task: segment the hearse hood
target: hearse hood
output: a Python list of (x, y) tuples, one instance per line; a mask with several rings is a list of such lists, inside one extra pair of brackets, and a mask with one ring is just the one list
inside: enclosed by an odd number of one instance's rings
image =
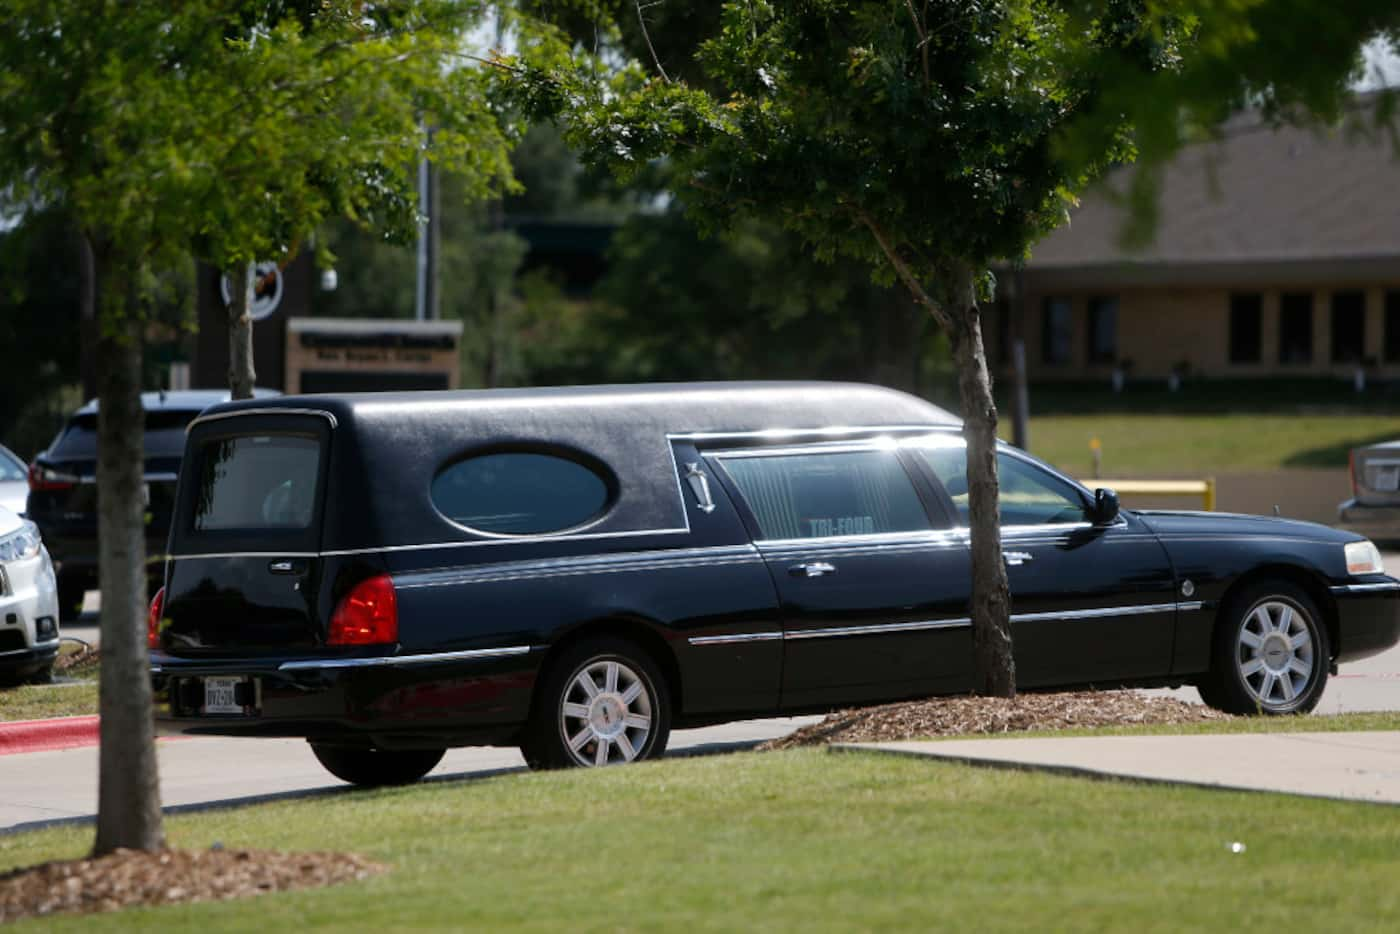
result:
[(1315, 523), (1276, 517), (1230, 513), (1177, 510), (1133, 510), (1135, 514), (1157, 535), (1169, 538), (1195, 537), (1253, 537), (1279, 539), (1291, 539), (1316, 543), (1342, 543), (1360, 540), (1362, 536)]

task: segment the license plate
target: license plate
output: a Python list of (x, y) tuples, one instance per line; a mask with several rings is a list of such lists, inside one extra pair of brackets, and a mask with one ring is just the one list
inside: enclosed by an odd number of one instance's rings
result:
[(207, 714), (244, 714), (245, 708), (235, 700), (237, 687), (246, 681), (242, 678), (205, 678), (204, 683), (204, 701), (203, 712)]

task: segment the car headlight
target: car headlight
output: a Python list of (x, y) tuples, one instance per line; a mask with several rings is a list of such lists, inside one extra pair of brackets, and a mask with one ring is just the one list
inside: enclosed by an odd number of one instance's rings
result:
[(32, 521), (25, 520), (23, 526), (18, 530), (0, 539), (0, 562), (16, 561), (30, 558), (38, 554), (41, 546), (41, 540), (38, 528)]
[(1356, 575), (1385, 573), (1380, 552), (1374, 544), (1369, 539), (1345, 544), (1344, 551), (1347, 570), (1349, 574)]

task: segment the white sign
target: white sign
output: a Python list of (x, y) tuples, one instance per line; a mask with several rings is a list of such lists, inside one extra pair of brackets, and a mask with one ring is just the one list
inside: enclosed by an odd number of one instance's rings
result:
[[(281, 270), (276, 263), (269, 261), (256, 263), (254, 274), (254, 295), (249, 312), (250, 318), (256, 322), (270, 316), (278, 309), (283, 293), (283, 280)], [(231, 304), (232, 292), (228, 276), (222, 276), (220, 283), (222, 297), (226, 306)]]

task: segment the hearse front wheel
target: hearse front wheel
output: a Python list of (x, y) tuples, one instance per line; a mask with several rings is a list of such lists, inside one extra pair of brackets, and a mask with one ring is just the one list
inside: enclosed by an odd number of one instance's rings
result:
[(444, 756), (446, 750), (381, 750), (318, 744), (309, 743), (315, 756), (330, 773), (351, 784), (367, 787), (410, 784), (419, 780), (436, 766)]
[(593, 767), (659, 757), (665, 750), (670, 728), (670, 699), (665, 682), (656, 664), (644, 651), (626, 640), (609, 638), (583, 642), (569, 649), (545, 672), (520, 749), (531, 768)]
[(1229, 713), (1275, 715), (1311, 712), (1321, 698), (1329, 673), (1330, 658), (1328, 638), (1320, 612), (1306, 592), (1292, 583), (1277, 580), (1260, 582), (1234, 595), (1222, 609), (1214, 639), (1212, 669), (1200, 690), (1207, 703)]

